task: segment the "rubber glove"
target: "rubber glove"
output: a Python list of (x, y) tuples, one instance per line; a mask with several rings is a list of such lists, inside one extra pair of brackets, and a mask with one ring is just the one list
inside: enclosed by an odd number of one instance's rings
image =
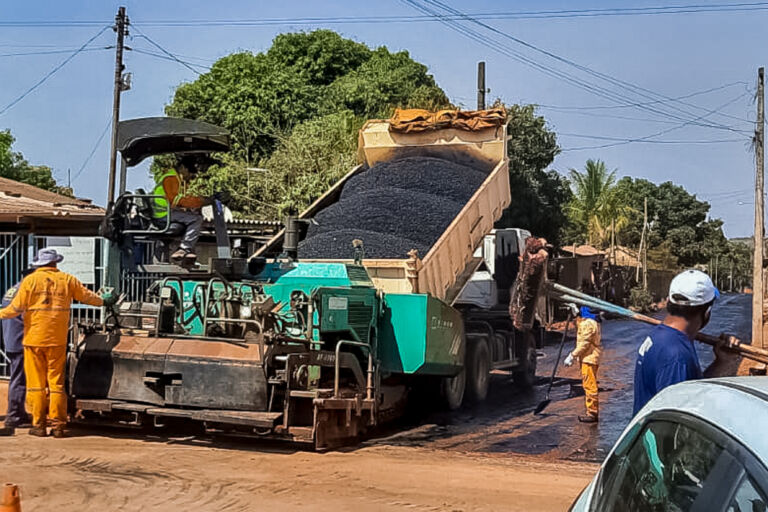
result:
[(564, 366), (568, 367), (572, 366), (574, 361), (573, 354), (571, 353), (569, 353), (567, 357), (565, 359), (563, 365), (564, 363)]
[(119, 295), (115, 293), (114, 288), (106, 287), (101, 290), (99, 294), (103, 301), (104, 305), (108, 307), (114, 305), (119, 300)]

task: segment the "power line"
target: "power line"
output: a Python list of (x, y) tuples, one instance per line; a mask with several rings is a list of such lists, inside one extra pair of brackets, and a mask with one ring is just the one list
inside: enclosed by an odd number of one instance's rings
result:
[[(32, 56), (39, 55), (46, 55), (57, 54), (70, 53), (73, 51), (77, 50), (77, 48), (68, 48), (66, 49), (55, 50), (39, 51), (26, 52), (8, 53), (0, 53), (0, 57)], [(115, 46), (103, 46), (105, 47), (91, 48), (86, 48), (80, 51), (85, 52), (113, 49)]]
[(81, 166), (72, 179), (72, 182), (76, 181), (77, 179), (91, 160), (93, 156), (103, 140), (111, 125), (112, 121), (112, 116), (110, 115), (104, 128), (93, 147)]
[[(495, 20), (571, 18), (592, 17), (708, 13), (747, 12), (768, 10), (768, 2), (743, 2), (741, 3), (699, 4), (614, 8), (579, 9), (523, 11), (482, 12), (466, 14), (476, 19)], [(392, 15), (388, 16), (348, 16), (248, 19), (196, 20), (139, 20), (143, 26), (167, 27), (214, 26), (247, 26), (319, 24), (403, 23), (436, 22), (441, 20), (441, 16), (435, 15), (410, 16), (406, 15)], [(41, 27), (64, 28), (99, 26), (108, 22), (95, 20), (58, 20), (54, 21), (36, 20), (0, 20), (0, 27)], [(451, 14), (447, 19), (460, 20), (466, 15), (460, 14)]]
[[(138, 54), (145, 55), (157, 58), (162, 60), (174, 62), (180, 62), (188, 66), (195, 67), (199, 68), (206, 72), (210, 70), (210, 68), (206, 66), (199, 64), (183, 61), (169, 57), (163, 54), (158, 53), (140, 49), (132, 49), (132, 51)], [(196, 70), (194, 71), (198, 74), (200, 74), (200, 71)]]
[[(637, 95), (651, 99), (662, 98), (668, 101), (690, 106), (702, 110), (704, 109), (696, 105), (677, 100), (623, 80), (618, 79), (607, 74), (599, 72), (561, 56), (497, 29), (492, 26), (475, 19), (448, 5), (438, 0), (425, 0), (423, 1), (454, 15), (463, 16), (465, 20), (478, 25), (493, 33), (508, 39), (522, 46), (577, 69), (596, 78), (604, 80), (613, 85), (626, 89)], [(691, 112), (672, 105), (667, 106), (685, 115), (693, 115)], [(710, 127), (733, 131), (737, 131), (730, 127), (719, 125), (711, 125)], [(409, 0), (409, 3), (414, 4), (414, 0)], [(667, 112), (666, 115), (672, 115)]]
[(108, 29), (112, 26), (107, 25), (88, 40), (68, 57), (56, 66), (32, 86), (6, 106), (0, 110), (0, 116), (7, 112), (10, 109), (21, 101), (28, 95), (44, 83), (82, 51), (92, 42)]
[(693, 140), (677, 140), (665, 141), (643, 140), (629, 140), (608, 144), (589, 146), (562, 148), (560, 153), (567, 152), (607, 148), (624, 145), (632, 143), (655, 144), (681, 145), (690, 144), (694, 145), (705, 144), (731, 143), (740, 142), (745, 143), (744, 139), (734, 138), (732, 139)]
[[(442, 18), (443, 23), (463, 35), (499, 53), (540, 71), (558, 80), (564, 81), (570, 85), (584, 90), (592, 94), (622, 105), (635, 105), (636, 100), (620, 94), (616, 92), (583, 80), (577, 76), (543, 64), (481, 33), (471, 29), (457, 22)], [(443, 16), (428, 7), (423, 6), (412, 0), (400, 0), (404, 3), (422, 12)], [(681, 121), (689, 120), (662, 110), (646, 106), (642, 109), (661, 115)], [(709, 126), (703, 123), (698, 123), (704, 126)]]
[(132, 23), (134, 30), (139, 33), (139, 37), (143, 38), (173, 60), (200, 76), (202, 73), (194, 68), (193, 66), (186, 62), (182, 60), (178, 57), (163, 47), (141, 31), (136, 25), (135, 23)]

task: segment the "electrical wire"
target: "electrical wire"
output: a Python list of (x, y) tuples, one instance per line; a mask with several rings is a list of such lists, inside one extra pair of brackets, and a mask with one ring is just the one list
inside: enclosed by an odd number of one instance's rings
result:
[[(470, 14), (474, 19), (499, 20), (571, 18), (617, 16), (711, 13), (748, 12), (768, 10), (768, 2), (742, 2), (740, 3), (698, 4), (612, 8), (571, 9), (557, 10), (482, 12)], [(142, 20), (138, 22), (144, 26), (167, 27), (214, 26), (247, 26), (319, 24), (409, 23), (430, 22), (440, 21), (440, 17), (433, 15), (411, 16), (405, 15), (391, 15), (387, 16), (348, 16), (247, 19), (199, 20)], [(54, 21), (36, 20), (0, 20), (0, 27), (44, 27), (61, 28), (99, 26), (108, 22), (95, 20), (58, 20)], [(460, 20), (464, 16), (453, 14), (448, 19)]]
[(91, 160), (101, 143), (109, 129), (112, 123), (113, 116), (110, 114), (107, 123), (98, 138), (92, 149), (72, 179), (72, 183), (74, 183), (80, 175)]
[(92, 42), (112, 26), (108, 25), (104, 27), (88, 40), (69, 56), (50, 71), (23, 93), (0, 110), (0, 117), (30, 94), (45, 82), (87, 47)]
[[(464, 20), (480, 26), (493, 33), (510, 40), (522, 46), (565, 64), (596, 78), (601, 79), (615, 86), (626, 89), (636, 95), (650, 99), (662, 98), (668, 101), (667, 107), (677, 111), (684, 115), (696, 115), (691, 112), (668, 103), (673, 102), (704, 110), (697, 105), (677, 100), (623, 80), (618, 79), (607, 74), (600, 72), (527, 42), (519, 38), (499, 30), (492, 26), (475, 19), (448, 5), (438, 0), (422, 0), (427, 3), (456, 16), (463, 16)], [(708, 127), (732, 131), (739, 131), (735, 128), (719, 124), (713, 124)], [(411, 4), (419, 5), (413, 0), (406, 0)], [(432, 14), (440, 14), (433, 11)], [(667, 111), (666, 115), (671, 115)]]
[[(150, 56), (164, 60), (174, 62), (181, 62), (187, 66), (196, 67), (200, 68), (205, 71), (209, 71), (211, 69), (208, 67), (203, 65), (180, 60), (176, 58), (172, 58), (162, 54), (141, 49), (132, 49), (132, 51), (138, 54)], [(195, 72), (199, 75), (201, 71), (195, 70)]]
[(144, 33), (135, 23), (132, 23), (132, 26), (135, 31), (138, 32), (139, 36), (147, 41), (162, 52), (173, 60), (185, 67), (196, 74), (201, 75), (202, 73), (194, 68), (193, 66), (186, 62), (182, 60), (171, 52), (167, 50)]
[[(0, 57), (32, 56), (35, 55), (46, 55), (57, 54), (70, 53), (73, 51), (77, 50), (77, 48), (69, 48), (67, 49), (54, 50), (40, 51), (24, 52), (10, 53), (0, 53)], [(103, 46), (105, 47), (91, 48), (85, 48), (80, 52), (85, 52), (105, 50), (114, 49), (114, 46)]]

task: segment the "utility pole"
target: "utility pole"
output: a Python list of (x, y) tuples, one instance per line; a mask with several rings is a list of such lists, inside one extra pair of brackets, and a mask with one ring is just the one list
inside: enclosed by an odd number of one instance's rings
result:
[(486, 91), (485, 68), (485, 62), (483, 61), (478, 62), (477, 75), (477, 110), (484, 110), (486, 107)]
[(647, 291), (647, 260), (648, 236), (647, 204), (647, 196), (644, 200), (644, 222), (643, 233), (645, 233), (645, 243), (643, 249), (643, 260), (642, 264), (643, 268), (643, 289)]
[(764, 108), (764, 68), (760, 67), (758, 71), (757, 113), (756, 128), (754, 137), (756, 164), (754, 238), (753, 277), (752, 324), (752, 346), (765, 349), (765, 342), (763, 335), (764, 316), (763, 311), (763, 290), (764, 284), (763, 277), (764, 217), (764, 133), (765, 129)]
[(123, 61), (124, 37), (127, 33), (129, 21), (126, 15), (125, 7), (120, 7), (115, 19), (115, 25), (113, 28), (117, 35), (116, 54), (114, 76), (113, 107), (110, 159), (110, 164), (108, 186), (108, 206), (112, 204), (114, 200), (115, 186), (117, 166), (117, 144), (121, 94), (123, 90), (123, 74), (124, 66)]
[(67, 188), (71, 188), (71, 170), (69, 167), (67, 170), (68, 181), (67, 182)]

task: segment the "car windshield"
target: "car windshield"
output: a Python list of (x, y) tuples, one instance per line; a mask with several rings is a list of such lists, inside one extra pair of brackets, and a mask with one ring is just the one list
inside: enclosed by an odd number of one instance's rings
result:
[(643, 428), (628, 451), (607, 465), (601, 483), (601, 496), (599, 510), (633, 510), (675, 512), (691, 510), (724, 451), (723, 447), (687, 425), (668, 421), (652, 421)]

